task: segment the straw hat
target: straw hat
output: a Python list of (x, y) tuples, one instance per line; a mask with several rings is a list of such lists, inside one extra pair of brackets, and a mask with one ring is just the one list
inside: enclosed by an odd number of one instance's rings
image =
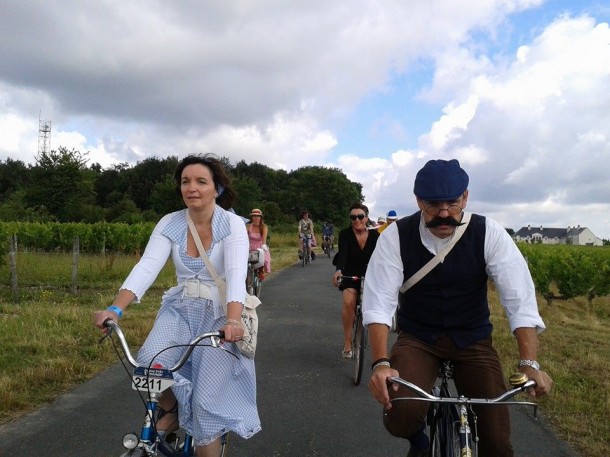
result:
[(250, 214), (250, 216), (261, 216), (262, 218), (263, 214), (262, 211), (259, 209), (253, 209)]

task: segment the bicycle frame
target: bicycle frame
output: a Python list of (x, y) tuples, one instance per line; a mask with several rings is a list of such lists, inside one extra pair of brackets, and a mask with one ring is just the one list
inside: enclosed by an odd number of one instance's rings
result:
[[(449, 396), (449, 381), (452, 377), (452, 368), (450, 362), (445, 362), (439, 371), (440, 385), (434, 389), (434, 394), (430, 394), (414, 384), (398, 377), (390, 377), (387, 382), (397, 384), (407, 388), (419, 396), (415, 397), (397, 397), (391, 401), (401, 401), (405, 400), (418, 401), (423, 401), (439, 405), (439, 409), (434, 416), (435, 421), (440, 420), (458, 427), (459, 450), (453, 454), (468, 457), (478, 457), (478, 436), (476, 426), (476, 416), (471, 409), (471, 405), (518, 405), (531, 406), (533, 410), (533, 415), (536, 419), (538, 405), (532, 402), (522, 401), (508, 401), (514, 396), (528, 389), (536, 386), (536, 382), (523, 375), (520, 382), (515, 381), (514, 387), (497, 397), (489, 399), (481, 398), (469, 398), (459, 395), (455, 397)], [(452, 444), (448, 443), (450, 433), (441, 431), (441, 437), (430, 436), (432, 456), (434, 440), (438, 438), (441, 442), (441, 452), (446, 452), (443, 450), (447, 445), (450, 449)], [(475, 425), (473, 434), (468, 418), (470, 412), (473, 416)], [(446, 406), (455, 405), (453, 412)], [(511, 375), (511, 384), (514, 379)]]
[[(176, 453), (168, 454), (156, 430), (156, 425), (154, 419), (158, 403), (163, 391), (173, 384), (173, 378), (172, 373), (180, 369), (186, 362), (197, 345), (204, 339), (209, 339), (212, 348), (221, 348), (220, 342), (224, 335), (223, 331), (204, 333), (198, 336), (188, 343), (187, 348), (175, 365), (170, 368), (163, 368), (139, 365), (131, 352), (124, 334), (118, 324), (109, 318), (104, 324), (108, 329), (107, 337), (111, 337), (113, 333), (117, 336), (125, 357), (134, 370), (134, 375), (132, 382), (134, 389), (148, 392), (148, 397), (145, 402), (146, 408), (146, 415), (141, 429), (139, 438), (133, 433), (126, 434), (123, 438), (123, 445), (127, 450), (141, 449), (144, 454), (138, 454), (144, 456), (157, 456), (159, 451), (164, 455), (177, 455)], [(179, 455), (186, 457), (193, 455), (190, 451), (193, 447), (193, 441), (192, 436), (186, 434)], [(222, 436), (221, 456), (225, 454), (226, 435)], [(146, 386), (136, 385), (136, 379), (141, 380)], [(153, 391), (151, 386), (156, 386), (157, 390)], [(168, 386), (163, 388), (164, 384)], [(130, 451), (128, 455), (132, 455)]]

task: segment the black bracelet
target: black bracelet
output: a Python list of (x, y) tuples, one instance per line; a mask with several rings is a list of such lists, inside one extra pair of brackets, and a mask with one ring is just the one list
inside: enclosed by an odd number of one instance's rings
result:
[(372, 363), (371, 368), (373, 370), (375, 369), (376, 365), (382, 362), (387, 362), (389, 367), (389, 364), (390, 362), (388, 358), (381, 358), (379, 359), (378, 359)]

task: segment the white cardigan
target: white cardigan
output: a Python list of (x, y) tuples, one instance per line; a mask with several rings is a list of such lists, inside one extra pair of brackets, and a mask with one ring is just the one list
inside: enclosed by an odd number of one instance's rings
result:
[[(194, 259), (187, 255), (186, 250), (188, 226), (186, 220), (186, 209), (168, 214), (161, 219), (154, 228), (141, 260), (135, 265), (121, 287), (133, 292), (136, 297), (135, 302), (138, 303), (157, 277), (170, 255), (175, 266), (178, 286), (169, 290), (168, 295), (182, 290), (185, 280), (196, 278), (210, 284), (215, 294), (214, 300), (216, 317), (224, 315), (224, 304), (219, 303), (217, 289), (211, 276), (200, 258)], [(246, 294), (245, 282), (246, 278), (249, 244), (247, 233), (243, 219), (235, 214), (216, 206), (212, 218), (212, 244), (207, 252), (211, 262), (220, 277), (226, 278), (227, 286), (227, 302), (234, 301), (244, 303)], [(197, 268), (191, 267), (197, 264)], [(186, 264), (191, 265), (190, 269)]]

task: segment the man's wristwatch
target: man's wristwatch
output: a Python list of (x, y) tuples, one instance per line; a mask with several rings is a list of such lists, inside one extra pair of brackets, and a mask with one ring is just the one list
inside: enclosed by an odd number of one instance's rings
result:
[(538, 362), (534, 360), (525, 360), (523, 359), (519, 361), (518, 367), (521, 367), (528, 366), (534, 369), (539, 371), (540, 370), (540, 366)]

